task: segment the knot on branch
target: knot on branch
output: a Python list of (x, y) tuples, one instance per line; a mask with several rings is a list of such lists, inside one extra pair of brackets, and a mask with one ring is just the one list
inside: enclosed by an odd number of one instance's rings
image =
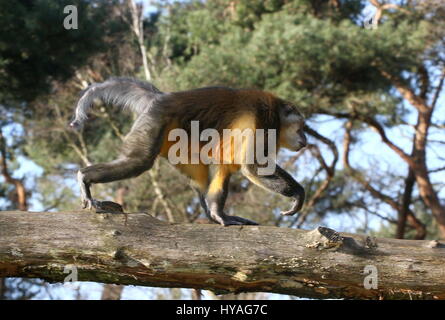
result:
[(429, 248), (445, 248), (445, 244), (440, 242), (437, 240), (431, 240), (431, 241), (427, 243), (426, 247)]
[(129, 256), (129, 255), (124, 247), (122, 247), (117, 249), (114, 253), (114, 258), (116, 261), (125, 265), (132, 268), (137, 267), (144, 266), (145, 268), (144, 264), (137, 260)]
[(350, 237), (345, 237), (341, 235), (336, 231), (332, 229), (324, 227), (319, 227), (309, 232), (305, 236), (308, 243), (306, 246), (308, 248), (315, 248), (319, 250), (326, 250), (335, 251), (341, 248), (343, 252), (347, 252), (355, 254), (368, 254), (377, 248), (378, 246), (375, 238), (367, 236), (363, 241), (357, 242), (354, 238)]
[(330, 249), (338, 249), (343, 243), (344, 238), (340, 234), (334, 230), (329, 228), (323, 227), (319, 227), (314, 230), (308, 233), (306, 236), (309, 243), (305, 246), (308, 248), (315, 248), (319, 250)]

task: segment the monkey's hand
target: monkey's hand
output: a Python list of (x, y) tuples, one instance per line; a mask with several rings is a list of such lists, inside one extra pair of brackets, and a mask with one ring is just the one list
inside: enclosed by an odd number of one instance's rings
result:
[(304, 201), (299, 198), (297, 198), (294, 202), (294, 203), (290, 210), (286, 211), (282, 211), (281, 214), (282, 215), (287, 216), (291, 216), (295, 214), (300, 211), (303, 205)]

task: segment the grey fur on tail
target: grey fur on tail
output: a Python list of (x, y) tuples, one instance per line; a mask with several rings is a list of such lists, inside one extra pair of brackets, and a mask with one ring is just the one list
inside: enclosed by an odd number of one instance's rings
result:
[(110, 78), (104, 82), (91, 84), (87, 89), (83, 91), (75, 110), (75, 119), (70, 123), (70, 127), (77, 128), (81, 127), (87, 118), (88, 112), (91, 108), (95, 99), (99, 99), (107, 104), (115, 105), (123, 109), (127, 109), (138, 114), (142, 113), (150, 108), (154, 100), (163, 94), (160, 90), (150, 83), (131, 78)]

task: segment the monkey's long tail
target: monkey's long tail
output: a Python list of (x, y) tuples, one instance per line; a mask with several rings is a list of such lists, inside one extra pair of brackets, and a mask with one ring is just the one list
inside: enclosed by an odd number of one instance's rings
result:
[(90, 85), (87, 89), (83, 91), (75, 110), (75, 118), (70, 124), (70, 126), (76, 128), (81, 127), (87, 118), (88, 112), (91, 108), (95, 99), (99, 99), (108, 104), (115, 105), (124, 109), (128, 109), (131, 111), (139, 114), (149, 109), (156, 98), (157, 97), (163, 94), (160, 90), (150, 83), (131, 78), (111, 78), (103, 82)]

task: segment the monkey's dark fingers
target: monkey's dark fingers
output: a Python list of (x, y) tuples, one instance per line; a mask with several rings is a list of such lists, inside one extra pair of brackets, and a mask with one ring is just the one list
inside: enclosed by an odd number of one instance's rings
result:
[(287, 211), (283, 211), (282, 210), (281, 215), (287, 216), (291, 216), (299, 212), (301, 209), (303, 205), (303, 201), (300, 201), (298, 198), (294, 203), (291, 209)]

